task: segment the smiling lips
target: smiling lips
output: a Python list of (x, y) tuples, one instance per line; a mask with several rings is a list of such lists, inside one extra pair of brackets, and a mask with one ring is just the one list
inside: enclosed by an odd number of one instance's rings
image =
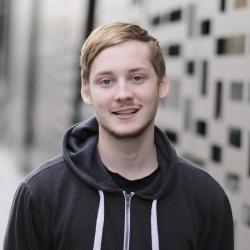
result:
[(127, 108), (123, 108), (112, 111), (112, 115), (113, 114), (120, 116), (128, 116), (135, 113), (139, 111), (140, 107), (125, 107)]

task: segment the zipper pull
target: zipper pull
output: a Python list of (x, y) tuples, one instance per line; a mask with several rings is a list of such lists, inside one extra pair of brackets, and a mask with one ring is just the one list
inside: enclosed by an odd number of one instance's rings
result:
[(133, 192), (128, 193), (125, 191), (123, 191), (123, 194), (124, 196), (127, 201), (130, 200), (135, 193)]

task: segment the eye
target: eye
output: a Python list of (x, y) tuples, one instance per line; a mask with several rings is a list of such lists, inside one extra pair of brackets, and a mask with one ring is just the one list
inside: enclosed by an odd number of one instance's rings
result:
[(134, 75), (133, 77), (133, 81), (136, 83), (140, 83), (144, 80), (144, 76), (140, 75)]
[(111, 85), (111, 80), (109, 79), (102, 79), (101, 81), (100, 79), (100, 84), (104, 86), (107, 86)]

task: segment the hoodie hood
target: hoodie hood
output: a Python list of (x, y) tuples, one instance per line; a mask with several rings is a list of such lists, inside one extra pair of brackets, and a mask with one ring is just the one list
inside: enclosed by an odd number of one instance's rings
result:
[[(98, 137), (98, 123), (95, 117), (93, 117), (86, 121), (78, 123), (69, 129), (64, 136), (63, 145), (63, 156), (69, 168), (83, 181), (95, 189), (110, 192), (120, 192), (122, 191), (113, 180), (101, 160), (97, 149)], [(161, 174), (157, 176), (151, 184), (145, 188), (135, 193), (140, 197), (151, 200), (158, 199), (169, 192), (175, 184), (177, 177), (178, 158), (168, 139), (161, 130), (155, 127), (155, 143), (159, 167), (161, 171)]]

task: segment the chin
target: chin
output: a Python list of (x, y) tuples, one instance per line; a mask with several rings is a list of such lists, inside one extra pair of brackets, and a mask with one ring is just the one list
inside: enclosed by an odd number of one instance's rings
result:
[(123, 129), (116, 129), (106, 126), (102, 124), (101, 126), (105, 132), (114, 137), (117, 139), (134, 139), (139, 137), (148, 131), (149, 128), (153, 125), (152, 121), (151, 121), (138, 128), (129, 129), (128, 127)]

